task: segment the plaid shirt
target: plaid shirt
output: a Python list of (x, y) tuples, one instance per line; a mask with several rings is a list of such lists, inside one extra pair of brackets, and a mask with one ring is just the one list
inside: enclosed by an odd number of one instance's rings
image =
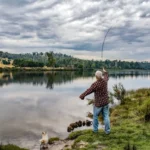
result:
[(108, 104), (109, 102), (108, 94), (107, 83), (109, 79), (108, 73), (106, 72), (103, 73), (104, 77), (105, 78), (102, 78), (93, 83), (90, 88), (86, 90), (83, 94), (80, 95), (80, 97), (84, 99), (84, 97), (94, 92), (95, 102), (95, 106), (98, 107), (102, 107)]

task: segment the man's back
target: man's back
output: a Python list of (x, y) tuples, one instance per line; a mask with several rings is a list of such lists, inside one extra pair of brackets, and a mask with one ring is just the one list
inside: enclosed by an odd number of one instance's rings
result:
[(100, 79), (98, 80), (94, 83), (95, 85), (94, 98), (95, 96), (95, 106), (100, 107), (107, 105), (109, 103), (108, 100), (108, 92), (107, 85), (107, 81), (103, 79)]
[(85, 97), (85, 96), (90, 94), (94, 92), (95, 102), (95, 106), (97, 107), (101, 107), (107, 105), (109, 103), (108, 98), (108, 90), (107, 86), (108, 78), (108, 73), (106, 72), (104, 72), (104, 78), (101, 78), (92, 84), (90, 88), (85, 91), (81, 96), (81, 97)]

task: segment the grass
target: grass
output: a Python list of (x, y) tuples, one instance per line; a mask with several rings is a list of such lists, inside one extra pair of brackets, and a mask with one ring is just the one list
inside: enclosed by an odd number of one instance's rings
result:
[[(110, 135), (106, 135), (103, 130), (99, 130), (99, 133), (97, 134), (92, 133), (92, 130), (85, 130), (81, 131), (73, 132), (68, 136), (68, 139), (74, 139), (75, 141), (72, 147), (73, 150), (94, 150), (98, 149), (99, 146), (102, 146), (101, 149), (108, 150), (129, 150), (128, 146), (130, 146), (130, 150), (150, 150), (150, 97), (150, 89), (140, 89), (136, 91), (131, 91), (127, 92), (127, 96), (126, 96), (124, 104), (116, 107), (111, 110), (111, 133)], [(78, 147), (78, 143), (82, 141), (87, 142), (88, 142), (88, 145), (87, 145), (83, 148), (82, 149)], [(146, 114), (148, 117), (147, 121), (145, 118)]]
[(26, 150), (28, 149), (20, 148), (17, 146), (10, 144), (6, 145), (0, 145), (0, 150)]
[(53, 144), (55, 141), (59, 141), (60, 139), (57, 137), (53, 137), (51, 138), (50, 138), (48, 142), (49, 144)]

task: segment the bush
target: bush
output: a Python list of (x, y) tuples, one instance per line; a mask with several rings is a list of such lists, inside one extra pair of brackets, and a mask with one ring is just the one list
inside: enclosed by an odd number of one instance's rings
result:
[(120, 82), (117, 86), (117, 84), (113, 86), (114, 93), (111, 93), (111, 95), (120, 101), (121, 101), (121, 104), (124, 104), (125, 103), (125, 99), (126, 91), (124, 87)]
[(2, 60), (2, 63), (6, 65), (9, 65), (10, 63), (9, 59), (8, 61), (6, 60)]
[(140, 112), (141, 112), (143, 117), (144, 117), (145, 122), (150, 122), (150, 98), (146, 99), (140, 107)]
[(61, 140), (57, 137), (52, 137), (54, 138), (50, 138), (48, 142), (49, 144), (53, 144), (55, 142), (53, 141), (57, 141)]

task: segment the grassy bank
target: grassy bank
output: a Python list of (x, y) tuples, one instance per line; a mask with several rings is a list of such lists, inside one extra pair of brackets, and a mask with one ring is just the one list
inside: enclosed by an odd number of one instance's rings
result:
[(6, 145), (0, 145), (0, 150), (26, 150), (28, 149), (24, 149), (14, 145), (10, 144)]
[[(85, 130), (81, 131), (73, 132), (69, 135), (68, 139), (75, 139), (75, 141), (72, 147), (73, 150), (80, 150), (78, 149), (85, 150), (104, 150), (102, 149), (109, 150), (150, 150), (150, 97), (150, 89), (139, 89), (141, 90), (127, 92), (124, 101), (124, 103), (112, 109), (111, 110), (111, 124), (112, 128), (111, 133), (110, 135), (105, 135), (103, 130), (99, 130), (99, 134), (94, 134), (93, 135), (92, 130)], [(84, 142), (84, 147), (83, 145), (81, 149), (81, 141)]]

